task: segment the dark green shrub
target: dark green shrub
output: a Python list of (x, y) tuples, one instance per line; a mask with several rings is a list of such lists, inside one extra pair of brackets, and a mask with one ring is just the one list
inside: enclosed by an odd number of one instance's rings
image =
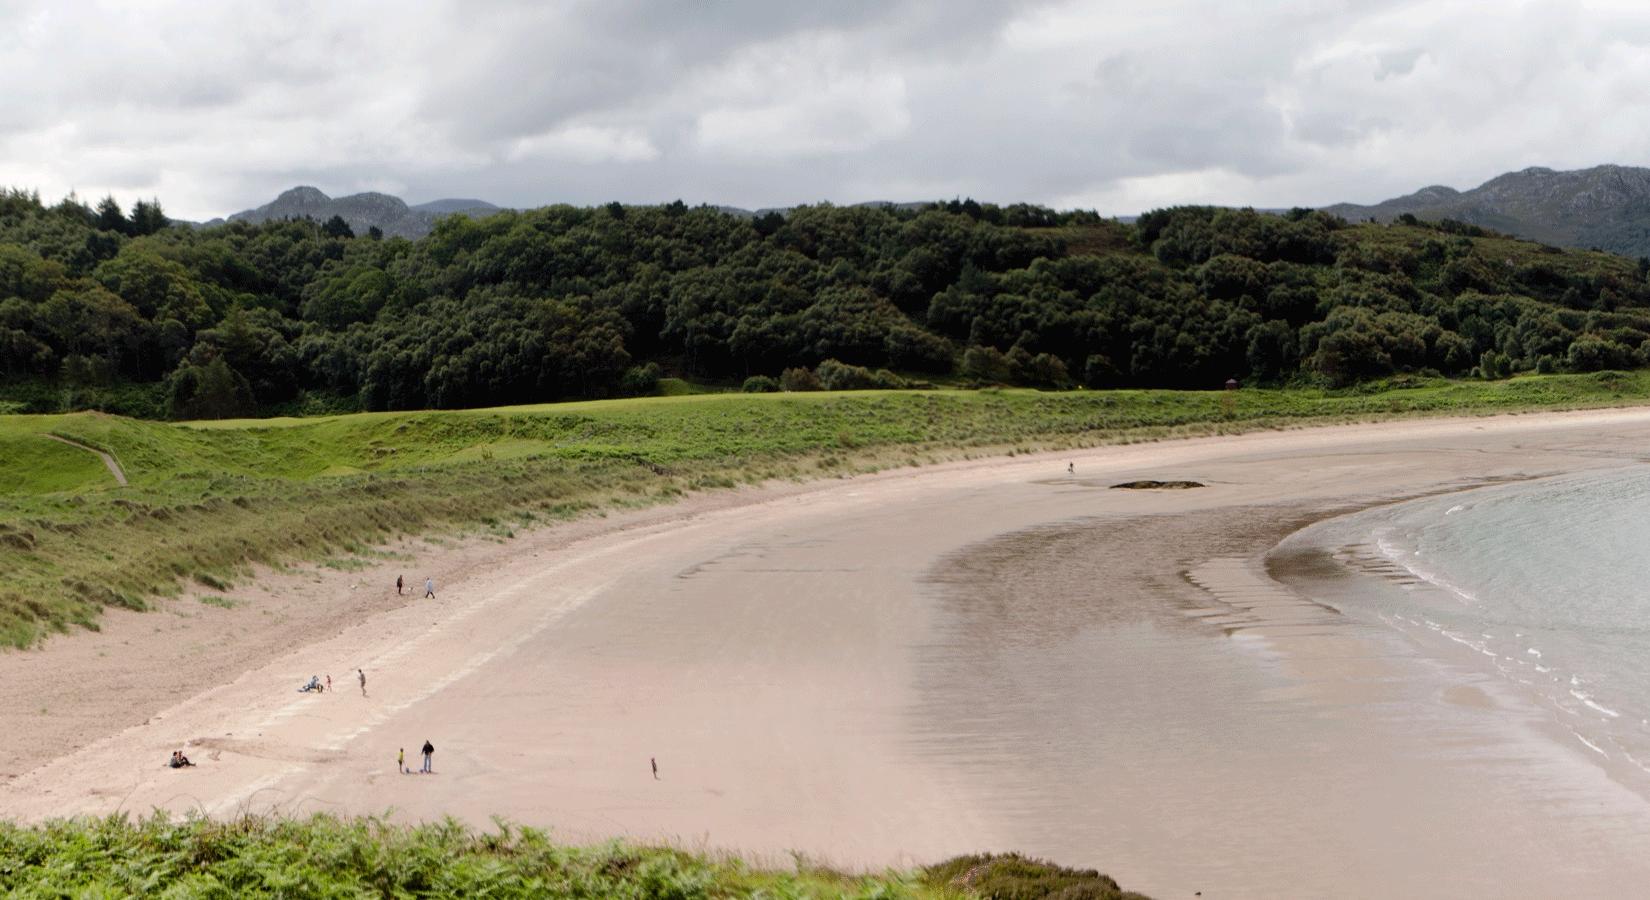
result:
[(988, 383), (1003, 383), (1010, 380), (1011, 372), (1008, 358), (1000, 351), (993, 347), (978, 346), (969, 348), (964, 354), (961, 369), (963, 374), (978, 381)]
[(766, 393), (777, 392), (781, 389), (779, 381), (771, 376), (763, 375), (755, 375), (748, 378), (743, 382), (742, 389), (743, 393)]
[(885, 369), (873, 371), (863, 367), (846, 364), (834, 359), (827, 359), (819, 365), (816, 371), (818, 378), (826, 390), (898, 389), (905, 387), (905, 381), (894, 373)]
[(634, 366), (626, 370), (620, 380), (620, 391), (627, 396), (647, 396), (658, 392), (661, 371), (657, 363), (649, 362), (643, 365)]
[(779, 380), (782, 390), (789, 392), (816, 391), (824, 389), (819, 378), (811, 370), (801, 367), (784, 369)]
[(1141, 894), (1123, 891), (1113, 879), (1092, 869), (1077, 870), (1011, 853), (1007, 854), (977, 854), (957, 857), (924, 869), (924, 878), (930, 885), (964, 892), (968, 895), (993, 900), (1043, 900), (1048, 897), (1070, 900), (1144, 900)]
[(1583, 334), (1570, 345), (1567, 354), (1567, 365), (1572, 371), (1583, 372), (1628, 368), (1633, 364), (1632, 351), (1624, 345), (1592, 334)]

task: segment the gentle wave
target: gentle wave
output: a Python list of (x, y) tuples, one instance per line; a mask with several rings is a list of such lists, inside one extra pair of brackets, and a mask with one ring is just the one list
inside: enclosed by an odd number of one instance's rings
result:
[(1309, 540), (1350, 564), (1361, 558), (1385, 564), (1375, 569), (1354, 566), (1373, 575), (1382, 569), (1400, 578), (1373, 578), (1345, 602), (1351, 612), (1361, 608), (1423, 642), (1438, 642), (1439, 651), (1460, 662), (1505, 677), (1510, 686), (1529, 693), (1589, 750), (1610, 759), (1650, 759), (1650, 552), (1650, 467), (1640, 467), (1474, 489), (1468, 497), (1432, 497), (1355, 514), (1317, 531)]

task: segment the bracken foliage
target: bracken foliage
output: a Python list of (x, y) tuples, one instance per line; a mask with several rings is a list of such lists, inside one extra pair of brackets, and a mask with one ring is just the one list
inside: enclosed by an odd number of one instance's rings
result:
[[(395, 825), (377, 817), (346, 819), (323, 815), (301, 820), (250, 817), (226, 821), (195, 818), (177, 822), (160, 814), (135, 822), (123, 816), (56, 821), (32, 828), (0, 823), (0, 895), (22, 897), (278, 898), (285, 900), (316, 898), (649, 898), (653, 900), (693, 900), (728, 897), (963, 898), (1120, 898), (1113, 880), (1093, 872), (1078, 872), (1014, 857), (968, 858), (916, 872), (855, 876), (800, 864), (795, 871), (763, 871), (729, 859), (616, 842), (584, 848), (554, 844), (544, 832), (497, 822), (495, 831), (476, 831), (452, 819), (418, 826)], [(971, 886), (960, 878), (974, 873), (978, 859), (987, 859), (989, 870)]]

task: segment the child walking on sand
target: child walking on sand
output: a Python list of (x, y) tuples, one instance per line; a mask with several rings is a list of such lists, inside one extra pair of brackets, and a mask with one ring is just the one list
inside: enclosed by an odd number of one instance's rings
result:
[(366, 676), (364, 675), (364, 671), (358, 668), (358, 676), (361, 692), (363, 697), (367, 697), (366, 684)]
[(425, 585), (426, 589), (425, 599), (431, 599), (435, 598), (433, 578), (427, 577)]
[(396, 587), (398, 596), (403, 595), (404, 581), (402, 575), (398, 574), (396, 581)]
[(404, 759), (404, 748), (400, 748), (398, 751), (398, 756), (397, 760), (398, 764), (398, 771), (402, 774), (406, 774), (406, 769)]

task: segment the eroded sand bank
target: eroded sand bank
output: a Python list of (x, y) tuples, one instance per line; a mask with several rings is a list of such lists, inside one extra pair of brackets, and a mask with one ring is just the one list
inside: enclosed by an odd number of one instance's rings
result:
[[(408, 819), (507, 816), (577, 840), (622, 835), (876, 868), (980, 849), (1018, 849), (1108, 871), (1126, 885), (1162, 896), (1535, 896), (1632, 894), (1650, 869), (1650, 804), (1572, 748), (1549, 739), (1536, 706), (1484, 673), (1423, 654), (1399, 635), (1352, 622), (1268, 579), (1262, 557), (1285, 533), (1326, 514), (1486, 481), (1636, 464), (1650, 434), (1650, 411), (1630, 411), (1356, 426), (1186, 441), (952, 466), (696, 499), (688, 506), (527, 535), (503, 545), (408, 546), (417, 559), (363, 572), (265, 578), (242, 606), (204, 616), (116, 615), (100, 635), (59, 639), (37, 653), (0, 655), (0, 715), (23, 730), (24, 755), (47, 761), (0, 784), (0, 814), (27, 819), (125, 809), (386, 812)], [(440, 599), (398, 601), (383, 590), (397, 572), (438, 574)], [(414, 759), (425, 738), (437, 745), (435, 776), (397, 774), (396, 749)], [(1202, 489), (1134, 492), (1107, 487), (1130, 478), (1201, 481)], [(339, 691), (318, 697), (292, 691), (310, 673), (331, 674)], [(179, 746), (201, 765), (180, 773), (160, 765)], [(199, 643), (210, 674), (191, 671), (185, 641)], [(75, 713), (36, 712), (53, 689)], [(103, 679), (122, 691), (66, 690)], [(368, 672), (367, 696), (352, 681), (356, 665)], [(30, 735), (31, 714), (53, 724)], [(151, 698), (140, 685), (173, 685)]]

